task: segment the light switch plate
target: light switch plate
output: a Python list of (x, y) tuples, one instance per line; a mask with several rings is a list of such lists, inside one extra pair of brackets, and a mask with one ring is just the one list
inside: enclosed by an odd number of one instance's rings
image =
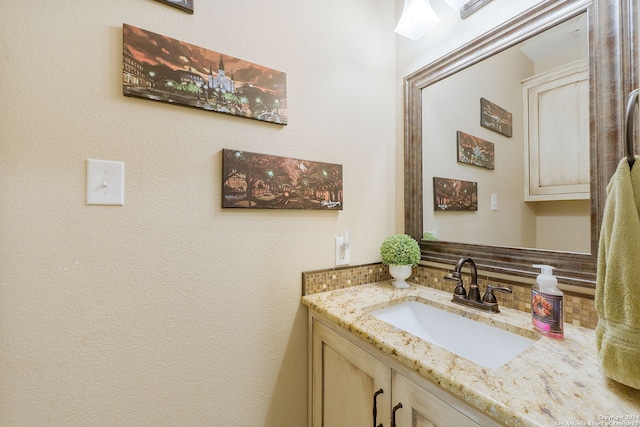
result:
[(124, 205), (124, 162), (87, 159), (87, 205)]

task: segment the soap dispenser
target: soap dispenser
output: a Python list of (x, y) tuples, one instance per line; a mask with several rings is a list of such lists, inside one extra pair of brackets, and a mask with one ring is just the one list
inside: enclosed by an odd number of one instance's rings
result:
[(532, 312), (532, 323), (535, 329), (542, 334), (554, 338), (562, 338), (564, 334), (564, 294), (557, 286), (557, 279), (552, 274), (553, 267), (546, 265), (533, 265), (533, 267), (541, 269), (541, 274), (537, 275), (536, 284), (532, 288), (532, 298), (531, 302)]

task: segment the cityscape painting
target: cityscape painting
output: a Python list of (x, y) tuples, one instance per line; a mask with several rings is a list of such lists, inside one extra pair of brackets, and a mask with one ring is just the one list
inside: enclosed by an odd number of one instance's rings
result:
[(495, 167), (494, 163), (495, 153), (494, 144), (490, 142), (463, 132), (457, 130), (457, 160), (458, 162), (482, 167), (493, 170)]
[(477, 211), (477, 182), (472, 182), (445, 178), (435, 177), (433, 179), (434, 193), (434, 211)]
[(173, 6), (186, 12), (193, 14), (194, 6), (194, 0), (157, 0), (159, 1), (166, 4)]
[(342, 165), (326, 163), (227, 149), (223, 149), (223, 187), (222, 208), (284, 209), (343, 210), (343, 184)]
[(512, 137), (512, 113), (509, 112), (484, 98), (481, 98), (481, 126), (508, 137)]
[(172, 104), (180, 105), (283, 125), (287, 123), (286, 74), (275, 70), (138, 28), (127, 24), (123, 24), (123, 95)]

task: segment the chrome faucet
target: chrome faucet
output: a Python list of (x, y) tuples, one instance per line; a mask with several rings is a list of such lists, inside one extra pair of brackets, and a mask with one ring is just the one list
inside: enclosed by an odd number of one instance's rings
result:
[[(463, 257), (458, 261), (451, 276), (444, 279), (453, 280), (457, 282), (453, 295), (452, 302), (488, 311), (499, 312), (497, 300), (493, 292), (496, 291), (508, 293), (513, 291), (506, 287), (501, 287), (489, 285), (482, 299), (480, 297), (479, 287), (477, 283), (477, 268), (475, 263), (471, 258)], [(469, 264), (471, 272), (471, 280), (468, 295), (465, 289), (462, 279), (462, 269), (465, 263)]]

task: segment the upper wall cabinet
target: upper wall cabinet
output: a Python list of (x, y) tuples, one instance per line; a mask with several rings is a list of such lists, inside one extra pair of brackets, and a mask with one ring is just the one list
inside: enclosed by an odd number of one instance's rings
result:
[(581, 60), (537, 75), (523, 81), (524, 116), (525, 162), (524, 196), (526, 201), (574, 200), (590, 198), (589, 81), (589, 71), (587, 61)]

